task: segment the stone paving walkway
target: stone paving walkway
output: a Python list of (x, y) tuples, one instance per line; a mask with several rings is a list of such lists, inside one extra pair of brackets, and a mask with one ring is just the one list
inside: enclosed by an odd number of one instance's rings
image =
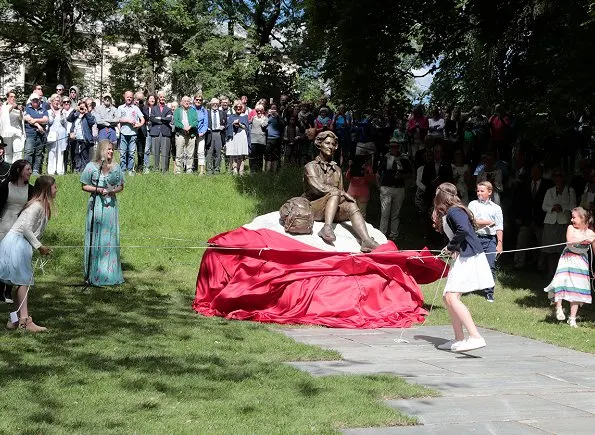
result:
[[(405, 400), (388, 400), (387, 404), (419, 419), (423, 426), (355, 429), (344, 431), (348, 434), (476, 434), (482, 433), (505, 434), (595, 434), (595, 356), (520, 337), (489, 330), (480, 329), (489, 346), (468, 354), (460, 354), (438, 350), (436, 346), (446, 341), (452, 334), (450, 326), (412, 328), (407, 330), (393, 329), (353, 330), (322, 328), (296, 328), (280, 330), (297, 341), (336, 350), (342, 353), (343, 361), (297, 362), (291, 364), (314, 375), (390, 373), (404, 377), (410, 382), (423, 385), (442, 392), (442, 397)], [(395, 343), (401, 336), (409, 343)]]

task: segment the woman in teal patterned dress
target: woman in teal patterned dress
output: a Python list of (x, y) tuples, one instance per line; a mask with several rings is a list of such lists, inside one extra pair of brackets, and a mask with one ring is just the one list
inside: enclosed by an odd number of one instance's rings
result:
[[(90, 193), (87, 212), (85, 238), (84, 267), (85, 275), (88, 279), (88, 283), (97, 286), (104, 286), (120, 284), (124, 282), (121, 268), (120, 253), (119, 220), (116, 194), (122, 191), (124, 187), (124, 175), (119, 165), (113, 162), (114, 147), (107, 139), (99, 142), (96, 161), (88, 163), (82, 173), (80, 179), (83, 191)], [(91, 221), (94, 217), (92, 228), (92, 246), (90, 250), (91, 232)], [(86, 272), (90, 263), (90, 273)], [(89, 263), (89, 253), (92, 257)]]

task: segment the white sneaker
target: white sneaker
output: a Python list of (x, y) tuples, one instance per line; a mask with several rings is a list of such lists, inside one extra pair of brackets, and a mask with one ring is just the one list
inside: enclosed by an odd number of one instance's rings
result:
[(560, 321), (564, 321), (566, 318), (563, 310), (561, 307), (556, 309), (556, 319)]
[(451, 350), (452, 346), (455, 344), (461, 343), (455, 339), (453, 339), (451, 340), (450, 340), (437, 346), (438, 349), (443, 350)]
[(128, 171), (128, 176), (133, 177), (135, 175), (134, 171)]
[(578, 328), (578, 326), (576, 322), (576, 318), (573, 318), (569, 317), (567, 321), (568, 325), (573, 328)]
[(469, 337), (451, 348), (452, 351), (457, 352), (465, 352), (481, 348), (486, 346), (485, 338), (481, 337)]

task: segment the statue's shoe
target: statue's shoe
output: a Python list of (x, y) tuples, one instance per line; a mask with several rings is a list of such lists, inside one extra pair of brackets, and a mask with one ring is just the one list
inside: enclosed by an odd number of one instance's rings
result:
[(331, 225), (325, 224), (319, 232), (318, 235), (320, 237), (326, 242), (332, 244), (332, 242), (336, 241), (336, 237), (333, 230)]
[(361, 252), (366, 253), (373, 251), (373, 250), (379, 246), (379, 245), (373, 238), (369, 238), (366, 240), (362, 241), (361, 246)]

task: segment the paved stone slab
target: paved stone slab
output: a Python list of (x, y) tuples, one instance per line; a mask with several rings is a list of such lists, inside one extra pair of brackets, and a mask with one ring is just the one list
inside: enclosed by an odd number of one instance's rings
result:
[(414, 399), (408, 400), (386, 400), (389, 405), (409, 415), (418, 417), (419, 421), (424, 424), (437, 424), (486, 422), (501, 421), (536, 420), (550, 418), (553, 414), (560, 418), (588, 417), (594, 415), (575, 408), (563, 405), (552, 406), (552, 402), (538, 397), (527, 395), (500, 395), (498, 396), (483, 396), (479, 402), (477, 397), (459, 397), (454, 404), (452, 398), (447, 397)]
[(345, 433), (378, 434), (406, 433), (419, 434), (437, 433), (454, 434), (481, 433), (515, 434), (554, 433), (570, 434), (595, 433), (595, 355), (574, 351), (538, 341), (490, 330), (480, 329), (489, 346), (466, 354), (438, 350), (436, 346), (452, 338), (451, 326), (422, 327), (407, 329), (347, 330), (324, 328), (306, 328), (282, 329), (284, 333), (298, 341), (340, 351), (343, 361), (300, 362), (291, 364), (314, 375), (343, 374), (395, 373), (411, 382), (440, 391), (443, 397), (385, 401), (392, 406), (409, 415), (416, 416), (425, 426), (354, 429)]
[(350, 360), (343, 360), (341, 361), (323, 361), (301, 362), (291, 362), (293, 366), (317, 376), (321, 376), (331, 374), (360, 374), (389, 373), (405, 377), (410, 376), (444, 376), (448, 374), (448, 371), (416, 360), (409, 360), (395, 361), (388, 363), (383, 362), (373, 363), (366, 363)]
[(353, 429), (344, 431), (345, 434), (354, 435), (396, 435), (400, 434), (411, 435), (440, 434), (439, 435), (495, 434), (502, 435), (543, 435), (549, 433), (529, 425), (518, 422), (488, 422), (477, 424), (446, 424), (415, 426), (380, 428)]
[[(562, 406), (568, 406), (591, 413), (595, 418), (595, 394), (591, 391), (586, 392), (580, 392), (556, 394), (546, 393), (536, 394), (541, 398), (549, 400)], [(593, 428), (593, 433), (595, 433), (595, 425)]]
[(567, 434), (572, 435), (593, 434), (595, 431), (595, 416), (589, 417), (574, 417), (570, 420), (560, 419), (557, 418), (553, 419), (531, 420), (522, 421), (523, 424), (543, 430), (544, 432), (556, 434)]

